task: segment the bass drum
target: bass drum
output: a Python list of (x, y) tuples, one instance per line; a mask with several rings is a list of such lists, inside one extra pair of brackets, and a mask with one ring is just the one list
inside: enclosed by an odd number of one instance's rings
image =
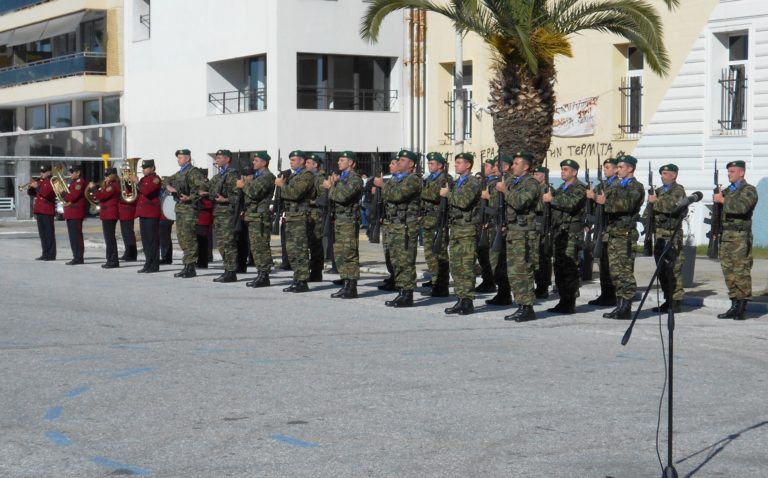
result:
[(161, 207), (163, 215), (169, 220), (174, 221), (176, 220), (176, 216), (175, 209), (176, 202), (172, 195), (167, 195), (161, 199)]

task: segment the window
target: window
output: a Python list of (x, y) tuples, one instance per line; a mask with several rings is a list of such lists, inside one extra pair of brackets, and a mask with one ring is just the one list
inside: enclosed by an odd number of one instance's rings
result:
[(84, 52), (97, 53), (102, 53), (106, 50), (104, 49), (105, 33), (105, 20), (103, 17), (95, 20), (83, 23), (80, 25), (82, 42), (82, 48)]
[(746, 95), (747, 85), (748, 43), (748, 34), (737, 34), (728, 36), (728, 66), (722, 70), (719, 82), (721, 89), (721, 105), (720, 118), (718, 122), (722, 130), (733, 133), (743, 132), (746, 128), (747, 118), (746, 114), (747, 106), (747, 99)]
[(394, 102), (397, 98), (397, 90), (390, 90), (390, 76), (394, 61), (384, 57), (369, 57), (338, 55), (327, 55), (298, 53), (297, 62), (297, 105), (298, 109), (385, 111), (391, 111)]
[(249, 110), (262, 110), (266, 109), (266, 56), (258, 56), (260, 57), (251, 58), (247, 60), (248, 69), (249, 101)]
[(266, 88), (267, 60), (265, 55), (234, 58), (208, 64), (208, 110), (210, 114), (228, 114), (255, 111), (264, 111), (267, 107), (267, 92)]
[(95, 125), (100, 123), (100, 110), (99, 99), (89, 100), (83, 101), (83, 118), (82, 125)]
[[(473, 91), (472, 82), (472, 64), (465, 64), (463, 67), (463, 86), (462, 90), (464, 105), (463, 111), (464, 139), (466, 141), (471, 140), (472, 134), (472, 95)], [(455, 110), (454, 106), (456, 98), (456, 92), (454, 87), (448, 95), (448, 99), (443, 102), (447, 105), (448, 111), (448, 119), (447, 132), (443, 134), (451, 140), (455, 139)], [(451, 78), (455, 77), (455, 64), (451, 66)]]
[(70, 101), (63, 103), (51, 104), (49, 107), (49, 112), (50, 128), (55, 128), (68, 127), (72, 126), (71, 105)]
[(105, 97), (102, 99), (103, 103), (102, 112), (102, 122), (105, 124), (116, 123), (120, 122), (120, 96), (112, 96), (110, 97)]
[(622, 95), (621, 108), (621, 123), (618, 127), (621, 129), (622, 137), (629, 139), (636, 139), (641, 132), (642, 126), (642, 76), (644, 64), (643, 53), (636, 47), (630, 46), (627, 50), (627, 76), (623, 78), (619, 89)]
[(26, 120), (25, 129), (29, 130), (46, 129), (47, 125), (46, 116), (46, 108), (44, 104), (39, 106), (29, 107), (26, 108)]

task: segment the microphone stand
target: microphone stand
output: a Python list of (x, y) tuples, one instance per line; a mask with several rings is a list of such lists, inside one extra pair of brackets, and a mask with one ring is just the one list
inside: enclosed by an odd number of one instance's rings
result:
[[(668, 436), (667, 465), (663, 471), (662, 478), (678, 478), (677, 472), (673, 465), (673, 359), (675, 316), (674, 312), (673, 299), (667, 298), (668, 307), (667, 320), (668, 336)], [(665, 272), (669, 275), (673, 275), (673, 265), (677, 256), (681, 251), (676, 251), (673, 245), (680, 229), (682, 222), (687, 215), (687, 209), (684, 214), (680, 214), (676, 221), (672, 235), (666, 243), (662, 253), (659, 258), (656, 268), (631, 322), (622, 339), (621, 344), (626, 346), (629, 341), (634, 326), (645, 301), (654, 283), (657, 279), (660, 270), (665, 261), (670, 265)]]

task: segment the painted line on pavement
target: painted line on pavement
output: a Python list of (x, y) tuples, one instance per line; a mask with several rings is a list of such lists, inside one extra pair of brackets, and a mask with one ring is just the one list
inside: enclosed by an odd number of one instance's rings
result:
[(45, 414), (44, 419), (49, 421), (56, 420), (61, 416), (63, 410), (63, 406), (56, 406), (48, 409)]
[(280, 434), (274, 434), (270, 436), (272, 439), (286, 443), (292, 445), (304, 448), (311, 448), (321, 446), (317, 443), (309, 442), (295, 438)]
[(85, 393), (90, 390), (90, 387), (86, 386), (82, 386), (73, 389), (65, 393), (65, 397), (70, 398), (74, 398)]
[(58, 446), (64, 447), (68, 446), (72, 444), (72, 440), (63, 433), (59, 432), (51, 431), (53, 432), (46, 432), (46, 437), (53, 443)]

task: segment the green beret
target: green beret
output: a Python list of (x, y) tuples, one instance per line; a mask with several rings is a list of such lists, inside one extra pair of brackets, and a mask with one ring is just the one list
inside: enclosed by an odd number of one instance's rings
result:
[(620, 155), (622, 156), (617, 156), (617, 162), (621, 163), (622, 162), (629, 164), (631, 164), (634, 168), (637, 164), (637, 159), (634, 157), (630, 155)]
[(175, 156), (184, 155), (190, 156), (191, 155), (191, 151), (188, 149), (179, 149), (175, 151)]
[(486, 164), (495, 165), (498, 159), (498, 156), (497, 156), (494, 158), (488, 159), (483, 162)]
[(261, 150), (263, 151), (257, 151), (252, 154), (252, 159), (258, 158), (263, 160), (269, 162), (271, 158), (269, 154), (268, 154), (266, 150)]
[(430, 152), (432, 153), (428, 153), (427, 158), (428, 161), (436, 161), (444, 165), (446, 162), (446, 160), (442, 154), (438, 152)]
[[(322, 160), (319, 155), (318, 155), (314, 153), (310, 153), (305, 156), (305, 160), (311, 160), (315, 162), (316, 164), (320, 165), (322, 162)], [(292, 156), (302, 156), (297, 154), (296, 155), (292, 154)]]
[(502, 155), (498, 157), (498, 161), (501, 162), (503, 162), (508, 164), (511, 166), (513, 162), (513, 158), (509, 156), (505, 155)]
[(739, 160), (735, 160), (737, 161), (732, 161), (728, 163), (727, 162), (726, 169), (732, 167), (730, 166), (738, 167), (744, 169), (746, 169), (746, 165), (745, 161)]
[(415, 162), (418, 158), (418, 154), (412, 151), (407, 150), (403, 149), (404, 150), (400, 150), (398, 154), (398, 158), (401, 157), (405, 157)]
[(570, 159), (567, 159), (560, 162), (560, 167), (568, 166), (576, 170), (580, 169), (580, 165), (575, 161)]
[(221, 149), (216, 152), (215, 156), (221, 155), (229, 157), (230, 159), (232, 158), (232, 154), (230, 150), (225, 149)]
[(603, 165), (608, 164), (616, 165), (618, 164), (618, 160), (615, 158), (609, 158), (603, 161)]
[(543, 173), (547, 174), (549, 173), (549, 169), (547, 167), (541, 166), (535, 167), (533, 172), (538, 173)]
[(665, 171), (671, 171), (677, 173), (679, 170), (678, 166), (670, 163), (671, 164), (664, 165), (659, 168), (659, 172), (660, 174)]
[(454, 159), (464, 159), (466, 160), (474, 163), (474, 155), (471, 153), (464, 152), (457, 154)]
[(340, 153), (340, 158), (345, 158), (349, 159), (354, 162), (357, 163), (357, 157), (355, 152), (346, 150)]
[(521, 151), (519, 151), (514, 154), (514, 157), (520, 157), (525, 159), (530, 162), (534, 162), (534, 157), (533, 153)]
[(307, 159), (308, 156), (307, 155), (304, 151), (300, 150), (294, 150), (289, 153), (289, 158), (292, 157), (300, 157), (304, 159)]

